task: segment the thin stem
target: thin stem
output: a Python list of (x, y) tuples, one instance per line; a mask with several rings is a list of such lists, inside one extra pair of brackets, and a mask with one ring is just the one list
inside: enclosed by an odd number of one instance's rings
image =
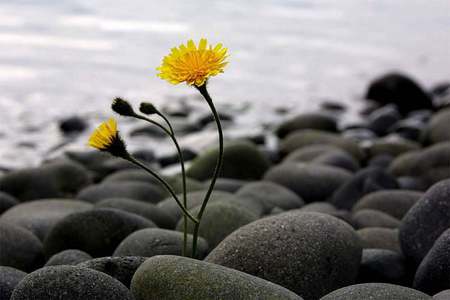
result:
[[(175, 136), (173, 128), (168, 120), (162, 113), (158, 112), (156, 113), (165, 121), (168, 126), (171, 133), (170, 136), (176, 148), (180, 162), (181, 166), (182, 179), (183, 201), (183, 206), (187, 208), (187, 193), (186, 174), (185, 165), (183, 155), (181, 149), (177, 140)], [(188, 219), (186, 215), (183, 215), (183, 244), (182, 255), (186, 257), (187, 249), (187, 239)]]
[[(178, 142), (174, 134), (173, 128), (168, 119), (161, 113), (157, 112), (158, 115), (165, 121), (169, 128), (169, 130), (157, 122), (146, 117), (142, 116), (136, 114), (136, 118), (144, 120), (153, 124), (162, 129), (165, 133), (169, 135), (173, 142), (176, 148), (177, 152), (181, 165), (182, 178), (183, 194), (183, 206), (187, 209), (187, 195), (186, 178), (186, 174), (184, 160), (182, 152)], [(186, 214), (183, 214), (183, 242), (182, 255), (186, 257), (187, 249), (187, 234), (188, 218)]]
[(179, 206), (182, 210), (184, 214), (196, 224), (198, 223), (198, 220), (187, 211), (186, 207), (182, 205), (176, 194), (169, 184), (161, 177), (155, 172), (149, 168), (144, 164), (140, 162), (130, 155), (129, 156), (124, 159), (126, 159), (132, 163), (138, 166), (146, 171), (156, 178), (167, 190), (175, 200)]
[(216, 181), (222, 167), (223, 161), (223, 134), (220, 119), (213, 102), (206, 88), (206, 84), (196, 88), (199, 89), (198, 90), (205, 99), (209, 106), (214, 117), (217, 127), (219, 143), (219, 152), (216, 164), (212, 178), (208, 189), (206, 193), (199, 212), (197, 215), (198, 223), (194, 224), (193, 239), (192, 257), (195, 258), (196, 254), (199, 229), (202, 217), (214, 188)]

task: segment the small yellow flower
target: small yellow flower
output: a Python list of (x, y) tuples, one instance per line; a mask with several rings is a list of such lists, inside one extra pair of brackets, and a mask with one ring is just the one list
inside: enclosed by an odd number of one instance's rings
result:
[(127, 154), (126, 147), (119, 134), (117, 127), (117, 121), (113, 118), (111, 118), (107, 121), (102, 123), (92, 134), (89, 139), (89, 144), (90, 146), (99, 150), (108, 152), (113, 155), (122, 157)]
[(194, 40), (189, 40), (186, 45), (183, 44), (178, 47), (172, 48), (170, 54), (164, 57), (161, 66), (156, 69), (160, 72), (157, 76), (173, 84), (177, 84), (185, 82), (189, 85), (202, 86), (206, 82), (208, 78), (223, 72), (224, 67), (229, 63), (224, 60), (227, 58), (227, 48), (224, 48), (220, 43), (215, 46), (209, 45), (206, 39), (201, 39), (197, 47), (193, 41)]

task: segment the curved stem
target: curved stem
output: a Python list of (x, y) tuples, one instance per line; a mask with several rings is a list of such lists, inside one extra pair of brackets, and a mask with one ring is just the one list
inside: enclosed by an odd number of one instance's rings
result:
[[(185, 165), (183, 155), (179, 144), (175, 136), (173, 128), (168, 119), (161, 113), (157, 112), (158, 115), (165, 121), (169, 128), (171, 134), (170, 136), (176, 148), (180, 162), (181, 166), (182, 179), (183, 201), (183, 206), (187, 208), (187, 193), (186, 174)], [(182, 255), (186, 257), (187, 249), (187, 241), (188, 219), (186, 215), (183, 215), (183, 244)]]
[(129, 156), (124, 159), (126, 159), (132, 163), (138, 166), (146, 171), (156, 178), (168, 191), (175, 200), (179, 206), (182, 210), (184, 214), (196, 224), (198, 223), (198, 220), (187, 211), (186, 207), (182, 205), (176, 194), (169, 184), (161, 177), (155, 172), (142, 163), (140, 162), (130, 155)]
[[(171, 124), (167, 118), (161, 113), (157, 111), (157, 115), (161, 117), (165, 121), (169, 128), (169, 130), (157, 122), (146, 117), (135, 114), (137, 115), (135, 117), (148, 122), (158, 127), (164, 131), (168, 135), (169, 135), (175, 145), (180, 162), (181, 165), (182, 181), (183, 206), (187, 209), (187, 193), (186, 176), (185, 165), (183, 155), (181, 149), (177, 140), (175, 136), (173, 128)], [(185, 214), (183, 214), (183, 242), (182, 255), (186, 257), (187, 249), (187, 238), (188, 216)]]
[(199, 229), (202, 217), (214, 188), (215, 184), (223, 163), (223, 133), (219, 116), (217, 112), (213, 102), (206, 88), (206, 84), (205, 84), (197, 88), (208, 104), (214, 117), (217, 127), (219, 143), (219, 151), (217, 160), (213, 175), (208, 189), (206, 193), (202, 204), (199, 212), (197, 215), (198, 223), (195, 224), (193, 234), (192, 257), (195, 258), (196, 254)]

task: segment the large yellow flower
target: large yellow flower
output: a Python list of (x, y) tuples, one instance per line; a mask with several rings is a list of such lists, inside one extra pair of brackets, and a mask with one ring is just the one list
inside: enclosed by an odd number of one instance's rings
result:
[(90, 137), (88, 142), (90, 146), (102, 151), (110, 152), (113, 155), (122, 157), (127, 154), (126, 147), (119, 134), (116, 121), (114, 118), (110, 118), (108, 121), (104, 122), (96, 129), (94, 131)]
[(207, 39), (201, 39), (197, 47), (193, 41), (189, 40), (186, 45), (183, 44), (178, 47), (172, 48), (170, 54), (164, 57), (161, 66), (156, 69), (160, 72), (157, 76), (173, 84), (177, 84), (185, 82), (189, 85), (202, 86), (209, 77), (222, 73), (224, 68), (228, 64), (225, 60), (227, 57), (227, 48), (224, 48), (220, 43), (214, 46), (208, 44)]

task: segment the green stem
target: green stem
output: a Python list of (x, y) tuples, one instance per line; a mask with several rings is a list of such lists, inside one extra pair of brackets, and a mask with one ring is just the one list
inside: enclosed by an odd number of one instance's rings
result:
[(205, 99), (208, 104), (213, 115), (217, 126), (218, 135), (219, 143), (219, 152), (216, 164), (212, 178), (208, 189), (206, 193), (199, 212), (197, 215), (198, 223), (194, 224), (193, 238), (192, 253), (192, 257), (195, 258), (196, 254), (199, 229), (202, 217), (214, 188), (216, 181), (221, 169), (223, 162), (223, 134), (220, 119), (213, 102), (208, 92), (205, 84), (197, 88), (198, 90)]
[[(168, 119), (161, 113), (157, 112), (158, 115), (165, 121), (169, 128), (169, 130), (157, 122), (146, 117), (142, 116), (136, 114), (135, 118), (141, 119), (150, 123), (158, 127), (163, 130), (166, 134), (170, 136), (176, 148), (177, 152), (181, 165), (182, 178), (183, 194), (183, 206), (187, 209), (187, 195), (186, 178), (186, 174), (184, 160), (182, 152), (178, 142), (175, 136), (173, 128)], [(188, 218), (186, 214), (183, 214), (183, 242), (182, 255), (186, 257), (187, 249), (187, 234)]]
[[(183, 155), (181, 149), (177, 140), (175, 136), (173, 128), (168, 120), (161, 112), (156, 113), (165, 121), (168, 126), (171, 133), (170, 136), (176, 148), (180, 162), (181, 166), (182, 179), (183, 199), (183, 206), (187, 208), (187, 193), (186, 174), (185, 165)], [(187, 234), (188, 226), (188, 218), (184, 213), (183, 218), (183, 244), (182, 255), (186, 257), (187, 249), (187, 242), (188, 232)]]
[(170, 185), (161, 177), (155, 172), (149, 168), (144, 164), (140, 162), (130, 155), (127, 157), (125, 157), (125, 159), (138, 166), (146, 171), (156, 178), (167, 190), (175, 200), (179, 206), (182, 210), (184, 214), (196, 224), (198, 223), (198, 220), (187, 211), (186, 207), (182, 205), (176, 194)]

